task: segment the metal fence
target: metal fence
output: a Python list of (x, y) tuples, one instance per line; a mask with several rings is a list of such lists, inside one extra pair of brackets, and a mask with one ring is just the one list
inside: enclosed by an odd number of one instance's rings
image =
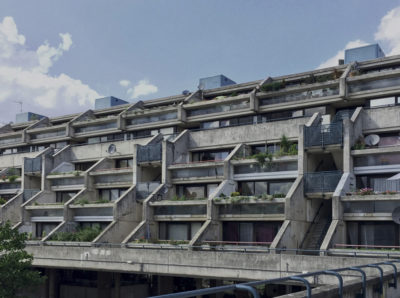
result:
[(342, 176), (342, 172), (338, 171), (332, 171), (330, 172), (320, 172), (308, 173), (304, 174), (304, 189), (305, 193), (317, 193), (334, 192)]
[(342, 122), (336, 122), (331, 124), (325, 125), (319, 125), (307, 127), (304, 127), (304, 140), (305, 148), (316, 146), (321, 146), (323, 147), (327, 145), (339, 144), (342, 145), (343, 143), (343, 126)]
[(394, 180), (378, 179), (374, 179), (374, 181), (372, 187), (373, 188), (375, 192), (384, 192), (389, 191), (400, 192), (400, 180)]
[(33, 158), (25, 158), (24, 161), (24, 169), (25, 173), (30, 173), (41, 172), (42, 168), (42, 158), (40, 155), (39, 157)]
[(143, 162), (160, 161), (162, 158), (162, 143), (158, 143), (158, 144), (142, 146), (138, 144), (137, 151), (137, 162), (139, 163)]

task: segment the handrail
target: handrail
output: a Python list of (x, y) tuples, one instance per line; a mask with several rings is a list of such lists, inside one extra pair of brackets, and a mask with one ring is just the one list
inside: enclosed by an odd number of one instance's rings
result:
[(202, 241), (202, 243), (207, 244), (216, 244), (216, 245), (220, 244), (224, 245), (225, 244), (230, 245), (228, 244), (239, 245), (271, 245), (272, 242), (256, 242), (238, 241)]
[(307, 239), (308, 234), (311, 232), (311, 229), (316, 222), (316, 220), (319, 215), (320, 211), (322, 208), (324, 204), (324, 202), (322, 202), (319, 207), (314, 217), (307, 230), (299, 247), (301, 247), (302, 248), (306, 239)]
[(396, 246), (382, 245), (366, 245), (348, 244), (336, 244), (333, 246), (338, 247), (342, 247), (347, 248), (345, 247), (353, 248), (351, 247), (358, 248), (365, 248), (382, 249), (400, 249), (400, 246)]

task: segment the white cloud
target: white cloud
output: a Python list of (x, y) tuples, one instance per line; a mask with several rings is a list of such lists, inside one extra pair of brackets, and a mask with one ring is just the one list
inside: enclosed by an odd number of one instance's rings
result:
[(355, 40), (347, 43), (345, 47), (337, 52), (334, 56), (321, 63), (317, 68), (325, 68), (335, 66), (339, 65), (338, 64), (338, 60), (340, 59), (344, 59), (344, 53), (346, 49), (358, 47), (362, 46), (367, 45), (367, 43), (361, 40)]
[(381, 20), (380, 24), (377, 31), (374, 36), (376, 41), (380, 41), (384, 45), (386, 45), (390, 49), (387, 55), (396, 55), (400, 54), (400, 7), (396, 7), (388, 12)]
[(127, 87), (132, 83), (128, 80), (120, 80), (119, 83), (122, 87)]
[(131, 88), (130, 87), (127, 91), (127, 93), (130, 97), (132, 99), (138, 98), (139, 96), (143, 96), (151, 94), (158, 92), (158, 87), (150, 83), (148, 80), (144, 79), (142, 80), (140, 80), (136, 85)]
[[(391, 10), (384, 16), (382, 18), (375, 34), (374, 35), (374, 40), (379, 43), (385, 50), (384, 51), (387, 56), (400, 54), (400, 6)], [(328, 59), (324, 62), (319, 65), (318, 68), (322, 68), (334, 66), (338, 65), (338, 60), (344, 58), (344, 50), (350, 48), (358, 47), (360, 46), (367, 45), (367, 43), (363, 41), (358, 39), (358, 40), (351, 41), (346, 45), (344, 49), (338, 51), (336, 55)]]
[(2, 122), (9, 121), (14, 119), (14, 115), (18, 110), (18, 106), (12, 102), (23, 100), (25, 111), (29, 110), (49, 116), (77, 112), (93, 107), (94, 99), (100, 97), (98, 93), (82, 82), (63, 73), (57, 76), (50, 75), (49, 71), (55, 62), (62, 57), (63, 54), (70, 49), (73, 43), (70, 33), (63, 33), (59, 34), (61, 40), (57, 47), (52, 46), (46, 41), (35, 50), (31, 50), (25, 45), (26, 39), (23, 35), (18, 33), (17, 25), (12, 17), (5, 17), (2, 22), (0, 20), (0, 119)]

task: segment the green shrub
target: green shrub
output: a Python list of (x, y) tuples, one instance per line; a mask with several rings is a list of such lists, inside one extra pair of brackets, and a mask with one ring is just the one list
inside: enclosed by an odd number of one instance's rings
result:
[(230, 196), (233, 197), (241, 196), (240, 195), (240, 193), (238, 192), (232, 192)]
[(287, 196), (285, 194), (281, 193), (276, 193), (272, 195), (272, 198), (284, 198)]
[(267, 167), (271, 166), (273, 157), (273, 155), (269, 153), (258, 153), (254, 155), (253, 154), (252, 158), (256, 159), (260, 167), (264, 167), (269, 166)]
[(7, 200), (1, 197), (0, 198), (0, 205), (4, 205), (7, 201)]
[(84, 198), (82, 198), (80, 199), (76, 201), (75, 201), (74, 205), (82, 205), (82, 206), (86, 204), (89, 204), (90, 203), (88, 199)]
[(15, 175), (10, 175), (12, 176), (8, 176), (9, 183), (10, 182), (15, 182), (17, 178), (18, 180), (19, 176)]
[(59, 232), (54, 234), (51, 238), (51, 240), (56, 241), (69, 241), (86, 242), (90, 242), (94, 240), (100, 233), (101, 229), (100, 225), (97, 225), (93, 227), (78, 228), (75, 232)]
[(286, 84), (284, 80), (281, 81), (269, 82), (261, 86), (260, 90), (266, 92), (277, 91), (281, 89), (285, 88)]

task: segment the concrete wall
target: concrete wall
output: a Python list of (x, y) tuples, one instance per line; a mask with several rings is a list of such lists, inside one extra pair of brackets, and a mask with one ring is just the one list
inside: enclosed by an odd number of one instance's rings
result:
[(334, 257), (257, 253), (232, 252), (228, 253), (221, 251), (200, 251), (172, 249), (168, 250), (162, 249), (147, 249), (145, 254), (142, 248), (96, 247), (62, 246), (51, 246), (47, 245), (45, 250), (39, 246), (28, 246), (27, 251), (35, 256), (34, 261), (34, 266), (43, 266), (53, 268), (61, 267), (96, 270), (116, 271), (120, 272), (162, 274), (192, 277), (197, 277), (256, 280), (280, 277), (284, 275), (298, 274), (303, 271), (315, 271), (324, 269), (337, 268), (363, 264), (373, 263), (377, 260), (370, 258)]
[(216, 129), (190, 132), (189, 143), (189, 148), (224, 145), (258, 141), (263, 142), (266, 140), (279, 140), (284, 133), (289, 138), (298, 138), (298, 126), (304, 124), (308, 121), (308, 117), (304, 118), (300, 118), (266, 123), (254, 125), (248, 125)]
[(24, 153), (16, 154), (4, 155), (0, 156), (0, 164), (1, 168), (14, 167), (22, 167), (23, 165), (23, 161), (24, 157), (32, 158), (36, 156), (39, 153), (37, 152), (33, 152), (29, 153)]
[(392, 107), (373, 108), (365, 110), (363, 114), (363, 131), (374, 130), (386, 128), (393, 128), (398, 127), (398, 123), (400, 123), (400, 116), (399, 109), (396, 105)]

